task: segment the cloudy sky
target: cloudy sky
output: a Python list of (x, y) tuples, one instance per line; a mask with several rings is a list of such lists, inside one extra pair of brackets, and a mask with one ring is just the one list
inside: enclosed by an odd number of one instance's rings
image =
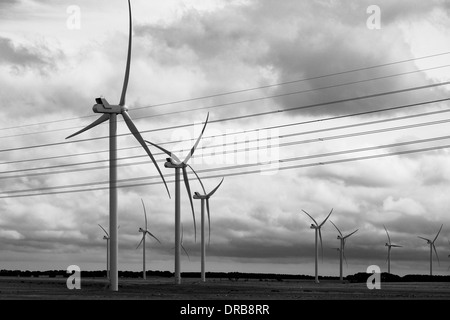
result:
[[(183, 156), (194, 142), (207, 115), (210, 121), (192, 163), (209, 191), (225, 176), (225, 182), (211, 200), (211, 243), (207, 250), (207, 271), (314, 274), (314, 231), (309, 228), (311, 220), (300, 210), (304, 209), (321, 222), (333, 207), (331, 219), (344, 233), (360, 230), (346, 242), (347, 274), (364, 271), (370, 265), (378, 265), (386, 272), (386, 235), (382, 224), (388, 228), (393, 243), (404, 246), (391, 252), (393, 274), (428, 273), (429, 248), (417, 235), (432, 239), (444, 224), (436, 244), (441, 263), (434, 260), (435, 274), (448, 274), (450, 240), (450, 139), (448, 107), (450, 73), (450, 6), (448, 1), (355, 1), (241, 0), (155, 1), (133, 0), (133, 56), (127, 100), (131, 115), (146, 140), (154, 141)], [(83, 270), (104, 269), (105, 245), (99, 223), (108, 229), (108, 125), (101, 125), (69, 141), (64, 138), (97, 119), (92, 110), (95, 97), (104, 96), (111, 104), (119, 103), (127, 51), (128, 18), (126, 1), (0, 0), (0, 254), (0, 269), (46, 270), (63, 269), (75, 263)], [(119, 169), (119, 269), (140, 271), (142, 251), (135, 249), (141, 237), (137, 229), (143, 225), (142, 198), (149, 214), (149, 230), (163, 242), (148, 241), (147, 262), (148, 269), (174, 271), (174, 183), (168, 183), (173, 199), (169, 199), (153, 165), (120, 120), (118, 124)], [(200, 243), (194, 241), (194, 229), (187, 195), (182, 184), (182, 218), (185, 246), (191, 257), (182, 256), (182, 271), (200, 271)], [(337, 231), (328, 221), (322, 228), (324, 257), (319, 273), (338, 275)], [(173, 170), (164, 168), (165, 156), (152, 149), (167, 180), (173, 181)], [(200, 202), (195, 200), (198, 235), (200, 228)], [(192, 191), (201, 191), (198, 182), (191, 178)], [(367, 11), (375, 4), (381, 11)]]

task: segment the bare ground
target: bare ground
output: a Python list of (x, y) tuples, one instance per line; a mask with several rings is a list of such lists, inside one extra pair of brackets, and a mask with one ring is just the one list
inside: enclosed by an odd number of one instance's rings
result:
[(119, 292), (109, 292), (107, 279), (81, 279), (81, 290), (71, 290), (67, 289), (65, 278), (26, 278), (0, 277), (0, 299), (27, 300), (66, 300), (70, 299), (91, 300), (335, 300), (339, 299), (352, 300), (383, 300), (402, 299), (406, 300), (417, 299), (450, 300), (450, 283), (429, 283), (425, 282), (409, 283), (381, 283), (381, 290), (369, 290), (364, 283), (341, 283), (337, 281), (322, 281), (319, 285), (309, 280), (295, 281), (291, 280), (275, 281), (241, 280), (237, 281), (210, 279), (205, 283), (201, 283), (198, 279), (183, 279), (181, 285), (175, 285), (173, 278), (125, 279), (119, 279)]

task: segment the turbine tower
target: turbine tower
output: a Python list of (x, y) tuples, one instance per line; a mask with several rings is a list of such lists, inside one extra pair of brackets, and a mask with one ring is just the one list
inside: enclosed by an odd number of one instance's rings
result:
[(347, 266), (347, 261), (345, 257), (345, 243), (347, 238), (354, 234), (358, 231), (358, 229), (349, 234), (345, 236), (344, 236), (337, 226), (330, 220), (330, 221), (336, 229), (337, 230), (339, 234), (337, 237), (338, 240), (340, 240), (340, 248), (338, 249), (340, 253), (340, 280), (342, 283), (343, 279), (343, 260), (345, 259)]
[(313, 220), (314, 224), (310, 224), (310, 228), (315, 230), (315, 282), (319, 284), (318, 273), (318, 256), (319, 252), (318, 245), (318, 237), (320, 238), (322, 257), (323, 260), (323, 248), (321, 232), (321, 228), (330, 216), (333, 210), (332, 208), (330, 212), (328, 215), (321, 224), (318, 224), (316, 220), (309, 214), (304, 210), (301, 210), (306, 214)]
[(196, 226), (194, 209), (187, 171), (186, 168), (188, 167), (196, 174), (193, 168), (187, 163), (193, 155), (205, 130), (209, 117), (209, 112), (208, 114), (202, 130), (194, 145), (183, 161), (182, 161), (174, 154), (156, 144), (146, 140), (147, 143), (159, 149), (169, 156), (166, 160), (165, 167), (175, 169), (175, 268), (175, 284), (181, 284), (180, 254), (182, 249), (180, 236), (181, 218), (181, 212), (180, 203), (181, 199), (180, 184), (180, 171), (182, 171), (185, 185), (188, 195), (191, 207), (193, 217), (195, 237), (196, 240)]
[(156, 240), (161, 244), (161, 243), (158, 238), (155, 237), (148, 229), (147, 218), (146, 209), (143, 200), (141, 199), (142, 204), (143, 206), (145, 222), (145, 229), (139, 228), (138, 232), (142, 232), (142, 238), (138, 245), (136, 249), (138, 249), (142, 243), (143, 247), (143, 278), (145, 281), (146, 277), (146, 263), (145, 250), (146, 237), (147, 235), (152, 237)]
[(94, 113), (100, 113), (103, 115), (91, 124), (79, 131), (67, 137), (68, 139), (92, 128), (108, 120), (109, 120), (109, 165), (110, 171), (109, 184), (110, 236), (110, 291), (118, 291), (118, 249), (117, 206), (118, 206), (117, 197), (117, 115), (121, 114), (128, 128), (144, 149), (157, 169), (163, 181), (170, 198), (169, 190), (162, 174), (154, 158), (137, 128), (134, 124), (128, 113), (128, 108), (126, 105), (126, 95), (130, 71), (132, 42), (132, 13), (130, 0), (128, 0), (129, 14), (129, 33), (128, 50), (126, 68), (123, 86), (120, 101), (118, 105), (110, 105), (104, 97), (94, 99), (98, 103), (93, 106)]
[(439, 266), (440, 264), (440, 263), (437, 251), (435, 246), (435, 242), (437, 239), (442, 229), (443, 225), (444, 224), (442, 224), (438, 232), (433, 241), (432, 241), (429, 239), (422, 237), (418, 236), (418, 238), (425, 240), (430, 247), (430, 276), (432, 276), (432, 255), (433, 249), (434, 249)]
[(388, 249), (387, 264), (388, 262), (388, 273), (391, 273), (390, 269), (391, 255), (391, 248), (396, 247), (403, 247), (399, 245), (392, 244), (391, 241), (387, 228), (383, 225), (384, 228), (386, 232), (388, 239), (388, 243), (385, 244), (385, 245)]
[[(206, 203), (207, 213), (208, 217), (209, 235), (208, 243), (210, 243), (210, 213), (209, 200), (212, 195), (216, 192), (223, 182), (225, 178), (222, 178), (221, 182), (209, 193), (207, 195), (204, 187), (201, 182), (202, 187), (204, 193), (202, 196), (199, 192), (194, 192), (193, 199), (201, 199), (201, 276), (202, 282), (206, 282), (205, 265), (206, 246), (205, 241), (205, 234), (204, 236), (205, 230), (204, 226), (205, 216), (205, 201)], [(200, 182), (200, 178), (197, 176)]]
[(110, 277), (110, 266), (109, 249), (109, 243), (110, 237), (107, 231), (99, 224), (98, 224), (100, 228), (104, 231), (105, 235), (103, 237), (104, 240), (106, 240), (107, 255), (106, 262), (107, 280), (108, 279), (109, 281)]

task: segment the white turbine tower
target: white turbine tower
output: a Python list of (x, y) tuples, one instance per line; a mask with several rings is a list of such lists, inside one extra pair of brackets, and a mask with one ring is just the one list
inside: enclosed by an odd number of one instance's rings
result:
[(154, 158), (141, 135), (128, 114), (128, 108), (126, 105), (126, 95), (130, 71), (132, 42), (132, 16), (130, 0), (128, 0), (129, 14), (129, 35), (128, 50), (125, 76), (120, 101), (118, 105), (110, 105), (105, 98), (95, 98), (97, 103), (93, 107), (94, 113), (102, 113), (101, 117), (83, 129), (67, 137), (68, 139), (92, 128), (108, 120), (109, 120), (109, 141), (110, 151), (109, 156), (110, 178), (109, 185), (110, 235), (110, 290), (114, 291), (118, 291), (118, 247), (117, 208), (118, 204), (117, 199), (117, 115), (121, 114), (128, 128), (144, 149), (157, 169), (163, 181), (170, 198), (169, 190), (162, 174)]
[(202, 130), (194, 145), (183, 161), (182, 161), (174, 154), (160, 146), (149, 141), (144, 140), (149, 144), (161, 150), (169, 156), (166, 160), (165, 167), (175, 169), (175, 269), (175, 284), (181, 284), (181, 277), (180, 258), (181, 244), (180, 239), (181, 213), (180, 200), (181, 202), (180, 181), (180, 171), (182, 171), (185, 185), (188, 195), (191, 207), (194, 224), (195, 240), (196, 238), (196, 228), (195, 215), (190, 186), (186, 168), (188, 167), (195, 173), (192, 167), (188, 163), (195, 151), (205, 130), (209, 117), (209, 112), (208, 114)]
[[(195, 192), (193, 198), (201, 200), (201, 276), (202, 282), (206, 282), (205, 265), (206, 246), (205, 241), (205, 235), (204, 237), (205, 231), (204, 224), (205, 218), (205, 201), (206, 203), (207, 213), (208, 217), (209, 235), (208, 243), (210, 243), (210, 213), (209, 200), (212, 195), (216, 192), (223, 182), (225, 178), (222, 178), (221, 182), (209, 193), (207, 195), (204, 187), (202, 183), (201, 183), (204, 193), (202, 196), (199, 192)], [(198, 176), (199, 181), (202, 182)]]
[(330, 221), (336, 229), (337, 230), (339, 234), (337, 237), (338, 240), (340, 240), (340, 248), (338, 249), (340, 253), (340, 281), (343, 281), (343, 260), (345, 260), (346, 262), (347, 267), (348, 265), (347, 260), (346, 261), (345, 255), (345, 247), (346, 239), (350, 237), (351, 235), (355, 234), (358, 230), (358, 229), (349, 234), (345, 236), (342, 233), (336, 225), (330, 220)]
[(160, 243), (161, 243), (159, 239), (154, 236), (148, 229), (147, 217), (146, 210), (143, 200), (141, 199), (142, 204), (143, 206), (145, 222), (145, 229), (141, 228), (139, 228), (138, 232), (142, 232), (142, 238), (138, 245), (136, 249), (140, 248), (141, 243), (143, 246), (143, 279), (146, 279), (146, 247), (145, 249), (146, 239), (147, 235), (152, 237)]
[(437, 251), (435, 246), (435, 242), (437, 239), (442, 229), (443, 225), (444, 224), (442, 224), (437, 234), (434, 239), (434, 240), (430, 241), (432, 240), (422, 237), (418, 236), (418, 238), (425, 240), (430, 247), (430, 276), (432, 276), (432, 255), (433, 249), (434, 249), (439, 266), (440, 264), (440, 263)]
[(318, 273), (318, 256), (319, 252), (318, 245), (318, 237), (320, 238), (322, 257), (323, 260), (323, 245), (322, 241), (321, 228), (330, 216), (333, 210), (332, 208), (330, 212), (328, 215), (323, 221), (321, 224), (318, 224), (316, 220), (309, 214), (304, 210), (301, 210), (306, 214), (313, 220), (314, 224), (310, 224), (310, 228), (315, 230), (315, 282), (319, 284)]
[(104, 240), (106, 240), (106, 248), (107, 254), (106, 263), (107, 279), (110, 279), (110, 267), (109, 250), (109, 243), (110, 237), (107, 231), (99, 224), (98, 224), (100, 228), (104, 231), (105, 235), (103, 237)]
[(385, 245), (388, 249), (387, 264), (388, 262), (388, 273), (391, 273), (390, 269), (391, 255), (391, 248), (396, 247), (398, 248), (403, 246), (392, 244), (391, 241), (387, 228), (383, 225), (384, 228), (386, 232), (388, 239), (388, 243), (385, 244)]

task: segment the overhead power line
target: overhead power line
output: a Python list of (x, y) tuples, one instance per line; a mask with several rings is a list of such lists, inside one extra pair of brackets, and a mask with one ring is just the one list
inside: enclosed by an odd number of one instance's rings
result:
[[(6, 196), (0, 196), (0, 198), (18, 197), (55, 194), (77, 192), (91, 191), (108, 189), (108, 187), (102, 187), (91, 189), (84, 189), (86, 187), (109, 184), (109, 180), (100, 182), (94, 182), (79, 184), (65, 185), (32, 189), (16, 190), (0, 192)], [(332, 156), (339, 154), (340, 155), (370, 151), (380, 149), (392, 148), (441, 140), (450, 138), (449, 135), (440, 137), (410, 141), (376, 146), (354, 149), (346, 150), (335, 152), (304, 156), (278, 160), (273, 162), (279, 164), (307, 159)], [(320, 165), (332, 164), (371, 159), (389, 156), (415, 153), (428, 151), (445, 149), (450, 147), (450, 145), (444, 145), (411, 150), (402, 151), (390, 153), (373, 155), (343, 159), (333, 160), (316, 163), (299, 165), (288, 168), (302, 168)], [(252, 163), (232, 166), (203, 169), (196, 172), (200, 174), (213, 171), (226, 171), (265, 165), (267, 164)], [(149, 176), (145, 177), (124, 179), (118, 180), (118, 183), (124, 183), (140, 181), (151, 179), (159, 178), (159, 176)], [(33, 192), (39, 192), (57, 189), (69, 189), (72, 188), (84, 188), (81, 190), (77, 190), (37, 193), (39, 194), (21, 194), (17, 195), (18, 193)], [(130, 187), (157, 184), (161, 182), (126, 185), (119, 185), (118, 188)], [(263, 168), (252, 172), (264, 172), (269, 171), (282, 170), (282, 168), (266, 169)], [(246, 172), (241, 172), (241, 174), (246, 174)], [(226, 176), (226, 174), (216, 176)], [(175, 182), (173, 180), (165, 182)]]
[[(390, 95), (408, 92), (442, 86), (449, 85), (450, 81), (448, 82), (437, 83), (428, 85), (397, 90), (373, 94), (362, 96), (319, 103), (307, 105), (284, 109), (281, 109), (263, 112), (214, 120), (209, 121), (210, 124), (249, 118), (294, 111), (341, 103), (355, 101)], [(13, 151), (55, 146), (90, 141), (105, 139), (109, 138), (109, 136), (103, 136), (101, 137), (75, 140), (71, 141), (51, 143), (20, 147), (16, 148), (9, 148), (0, 150), (0, 153)], [(171, 129), (177, 129), (192, 126), (192, 124), (184, 124), (141, 131), (141, 134), (145, 133), (168, 130)], [(118, 134), (117, 137), (121, 137), (131, 135), (131, 133), (126, 133), (122, 134)]]
[[(93, 164), (107, 163), (109, 159), (102, 160), (97, 160), (84, 162), (64, 164), (34, 168), (25, 168), (0, 172), (0, 179), (5, 179), (46, 175), (106, 169), (110, 166), (99, 166), (84, 168), (54, 171), (47, 171), (35, 173), (25, 173), (27, 172), (65, 168)], [(309, 139), (278, 144), (277, 147), (283, 147), (315, 142), (335, 140), (340, 139), (360, 136), (408, 129), (448, 123), (450, 119), (444, 119), (432, 121), (391, 127), (345, 134)], [(283, 135), (271, 136), (270, 139), (281, 139), (310, 134), (346, 129), (407, 119), (450, 112), (450, 108), (442, 110), (393, 118), (340, 126), (292, 133)], [(221, 147), (233, 146), (260, 141), (258, 138), (240, 141), (204, 146), (192, 157), (198, 157), (202, 156), (205, 150)], [(255, 150), (262, 147), (257, 147), (253, 148), (243, 148), (236, 150), (223, 151), (222, 154), (227, 154), (233, 152), (242, 152)], [(136, 159), (143, 158), (147, 158), (147, 154), (117, 158), (117, 161)], [(149, 161), (136, 162), (123, 164), (118, 164), (118, 166), (131, 166), (145, 164)], [(166, 155), (162, 152), (158, 152), (153, 156)], [(158, 145), (168, 144), (173, 142), (163, 142)], [(19, 175), (10, 175), (13, 173), (20, 173)], [(262, 146), (263, 149), (271, 146)]]
[[(450, 52), (443, 52), (440, 53), (413, 58), (400, 60), (392, 62), (354, 69), (322, 75), (299, 79), (260, 86), (238, 90), (231, 91), (209, 95), (191, 98), (156, 104), (146, 107), (141, 108), (155, 107), (201, 100), (216, 97), (251, 91), (272, 87), (295, 83), (314, 80), (333, 76), (347, 74), (355, 72), (373, 69), (398, 64), (426, 59), (450, 54)], [(24, 125), (0, 128), (0, 131), (42, 125), (71, 121), (93, 117), (94, 115), (87, 115), (71, 118), (54, 120)], [(139, 107), (133, 109), (139, 111)]]

